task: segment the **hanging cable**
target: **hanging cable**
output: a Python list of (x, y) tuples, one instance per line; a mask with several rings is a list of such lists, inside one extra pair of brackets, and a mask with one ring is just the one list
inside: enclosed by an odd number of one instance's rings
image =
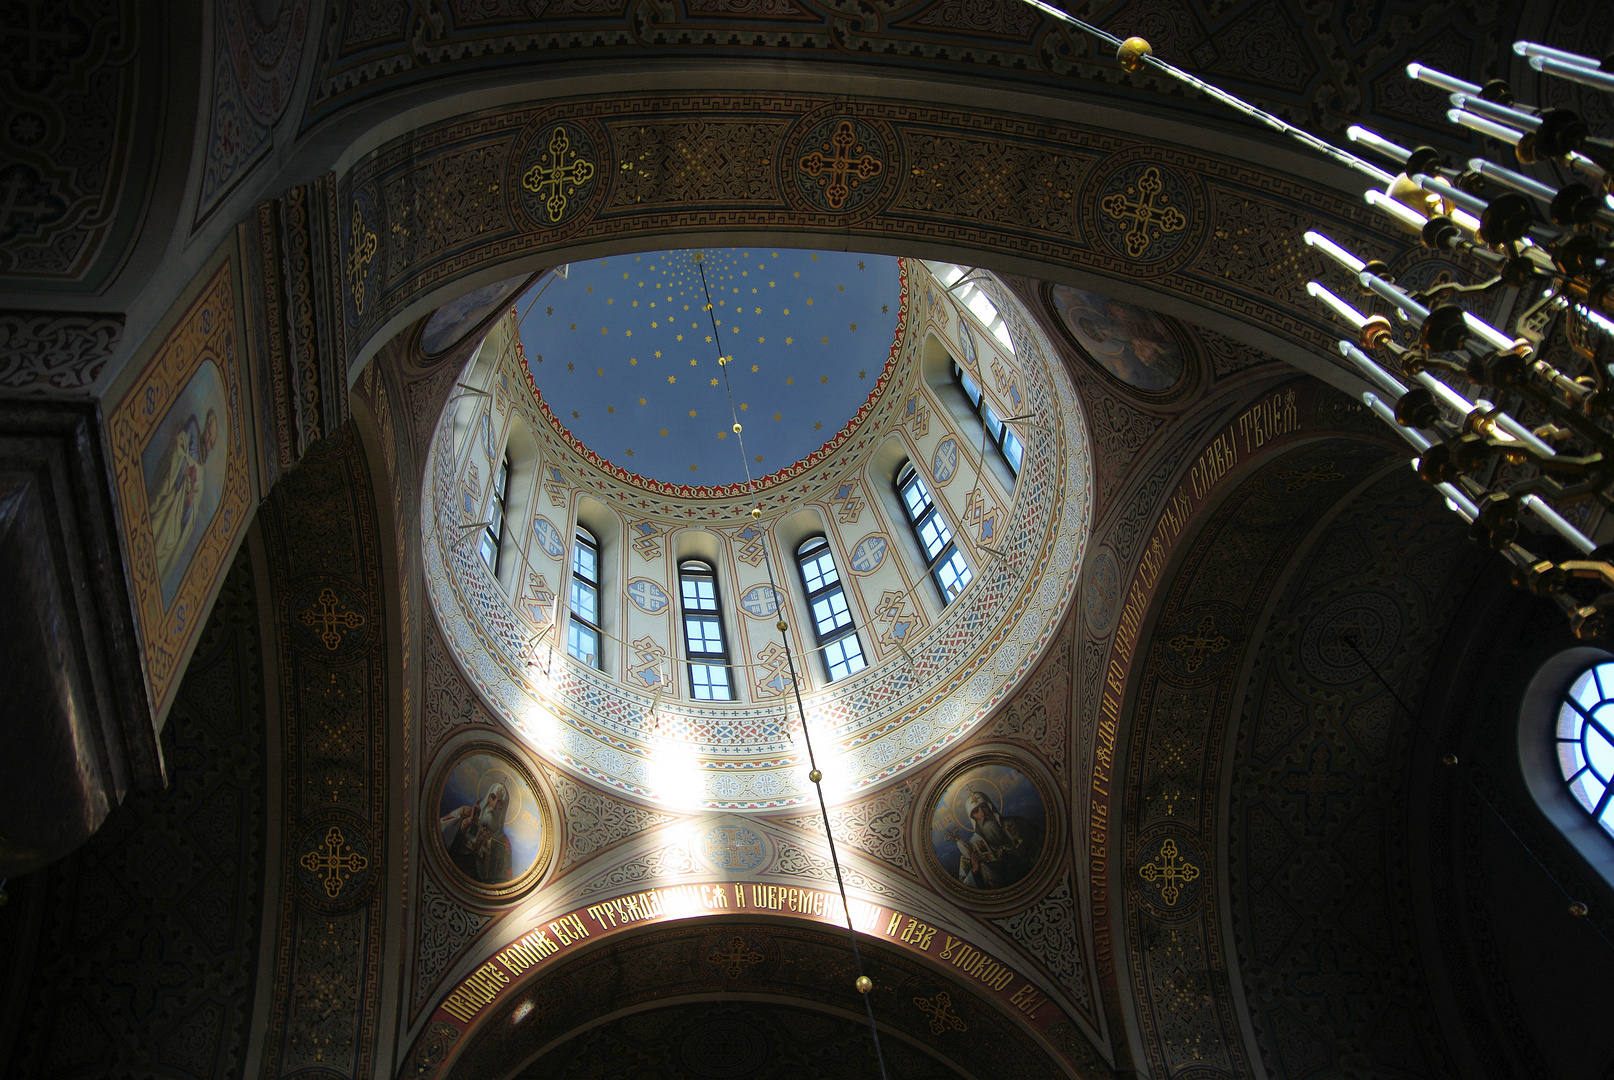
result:
[[(881, 1079), (888, 1080), (872, 1003), (872, 981), (863, 971), (857, 932), (854, 925), (822, 787), (822, 774), (818, 767), (802, 702), (787, 625), (782, 615), (783, 607), (781, 602), (775, 613), (780, 615), (775, 627), (780, 633), (810, 767), (809, 778), (815, 788), (837, 885), (842, 902), (857, 976), (854, 985), (863, 998)], [(695, 252), (694, 259), (700, 274), (706, 311), (712, 326), (714, 343), (740, 454), (753, 519), (760, 519), (762, 509), (755, 501), (755, 483), (750, 471), (743, 439), (743, 428), (738, 418), (728, 374), (729, 357), (723, 354), (720, 334), (704, 269), (704, 260), (700, 252)], [(777, 601), (783, 596), (777, 586), (766, 544), (762, 546), (764, 551), (763, 560), (770, 588)]]

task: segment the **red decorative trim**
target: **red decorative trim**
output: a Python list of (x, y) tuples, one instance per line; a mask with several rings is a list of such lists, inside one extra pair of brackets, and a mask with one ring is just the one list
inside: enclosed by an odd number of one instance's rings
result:
[(886, 388), (894, 371), (906, 330), (909, 311), (909, 283), (906, 259), (899, 258), (899, 311), (888, 356), (877, 382), (853, 418), (818, 450), (793, 464), (754, 481), (752, 485), (737, 483), (716, 487), (679, 485), (642, 477), (603, 458), (578, 440), (550, 410), (534, 380), (518, 332), (515, 344), (527, 382), (541, 413), (559, 435), (586, 461), (604, 474), (642, 490), (685, 499), (732, 498), (754, 492), (759, 493), (810, 470), (835, 452), (867, 417)]

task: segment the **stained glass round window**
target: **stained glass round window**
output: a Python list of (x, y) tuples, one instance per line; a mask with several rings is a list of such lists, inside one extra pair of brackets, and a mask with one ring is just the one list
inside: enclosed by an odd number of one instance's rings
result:
[(1582, 672), (1566, 692), (1558, 716), (1556, 731), (1558, 759), (1561, 771), (1570, 792), (1586, 811), (1596, 818), (1605, 831), (1614, 834), (1614, 754), (1614, 662), (1598, 664)]

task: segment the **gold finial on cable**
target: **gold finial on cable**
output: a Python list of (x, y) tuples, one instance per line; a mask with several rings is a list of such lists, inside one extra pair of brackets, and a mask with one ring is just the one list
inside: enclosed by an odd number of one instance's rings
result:
[(1124, 40), (1117, 50), (1117, 58), (1122, 69), (1128, 73), (1137, 73), (1145, 67), (1144, 57), (1152, 55), (1152, 47), (1146, 39), (1138, 36), (1133, 36)]
[(858, 992), (862, 994), (867, 994), (873, 989), (873, 982), (867, 975), (860, 975), (855, 982), (855, 986)]

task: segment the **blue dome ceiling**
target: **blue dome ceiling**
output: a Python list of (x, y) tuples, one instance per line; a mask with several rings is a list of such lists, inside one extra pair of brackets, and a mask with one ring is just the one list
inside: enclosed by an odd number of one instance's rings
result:
[[(570, 265), (568, 277), (548, 276), (518, 302), (521, 343), (533, 381), (552, 414), (580, 444), (615, 465), (645, 478), (680, 485), (713, 487), (745, 482), (747, 468), (758, 479), (804, 459), (833, 439), (867, 401), (892, 353), (902, 302), (899, 259), (866, 254), (769, 248), (666, 251), (608, 258)], [(704, 300), (698, 254), (703, 262), (723, 354), (734, 357), (725, 374)], [(744, 456), (732, 431), (736, 417), (743, 426)]]

